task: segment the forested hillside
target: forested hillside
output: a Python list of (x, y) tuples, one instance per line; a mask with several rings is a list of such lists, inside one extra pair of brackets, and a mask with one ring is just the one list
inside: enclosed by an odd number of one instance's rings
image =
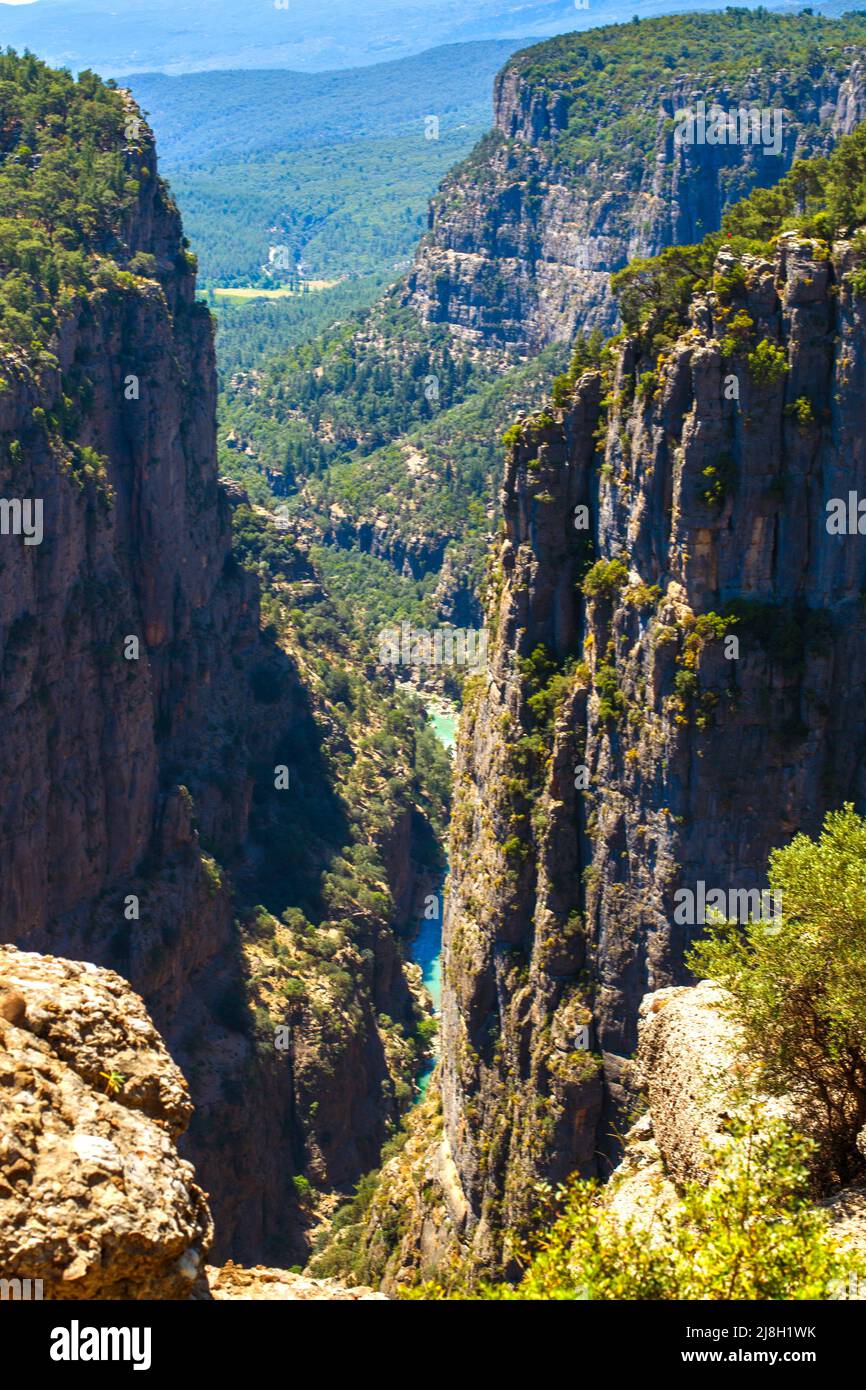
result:
[[(494, 129), (447, 179), (433, 203), (430, 232), (421, 246), (409, 282), (412, 300), (426, 322), (450, 325), (464, 340), (521, 355), (556, 341), (570, 342), (577, 331), (595, 326), (610, 332), (617, 320), (609, 277), (635, 256), (694, 241), (718, 227), (725, 209), (756, 187), (774, 184), (796, 157), (825, 152), (863, 117), (866, 102), (862, 54), (866, 17), (856, 13), (838, 21), (730, 7), (722, 15), (685, 14), (567, 35), (514, 55), (496, 80)], [(679, 139), (677, 115), (702, 103), (706, 109), (765, 111), (775, 133), (765, 139)]]
[[(430, 226), (408, 275), (365, 316), (350, 316), (301, 347), (258, 360), (237, 352), (239, 318), (228, 320), (221, 414), (222, 465), (266, 500), (258, 477), (303, 520), (310, 541), (323, 547), (321, 561), (344, 593), (353, 585), (372, 625), (388, 613), (478, 621), (485, 537), (494, 531), (498, 514), (499, 436), (518, 410), (531, 411), (583, 332), (616, 324), (610, 277), (632, 257), (718, 228), (723, 211), (754, 185), (772, 184), (803, 152), (828, 151), (866, 108), (866, 78), (859, 57), (866, 30), (862, 15), (836, 22), (738, 8), (721, 15), (684, 15), (564, 36), (513, 55), (495, 81), (495, 128), (447, 178), (432, 204)], [(699, 92), (708, 100), (771, 104), (782, 116), (778, 152), (748, 145), (676, 145), (673, 112)]]
[(517, 413), (531, 411), (541, 400), (551, 378), (567, 364), (568, 354), (558, 347), (522, 367), (499, 371), (495, 360), (479, 360), (442, 330), (428, 330), (393, 292), (362, 317), (351, 318), (286, 355), (277, 354), (253, 370), (236, 374), (226, 385), (221, 405), (220, 456), (225, 473), (242, 481), (263, 504), (270, 497), (286, 509), (310, 544), (319, 546), (319, 561), (337, 592), (351, 598), (370, 635), (403, 618), (434, 625), (444, 617), (460, 626), (477, 625), (487, 539), (495, 522), (502, 433)]
[(442, 127), (453, 130), (461, 121), (489, 122), (493, 77), (520, 41), (502, 40), (437, 47), (417, 56), (345, 71), (309, 73), (280, 70), (230, 70), (177, 77), (145, 72), (130, 79), (131, 86), (159, 137), (162, 168), (230, 162), (253, 156), (417, 134), (419, 122), (429, 113), (438, 113)]
[(286, 247), (289, 271), (300, 267), (307, 280), (395, 274), (395, 267), (409, 258), (425, 225), (428, 201), (441, 177), (469, 149), (490, 123), (493, 76), (518, 43), (504, 41), (438, 48), (420, 56), (346, 72), (321, 73), (232, 71), (177, 77), (143, 73), (130, 81), (158, 136), (163, 167), (170, 178), (199, 257), (202, 285), (270, 285), (288, 282), (288, 274), (274, 278), (267, 259), (270, 245)]

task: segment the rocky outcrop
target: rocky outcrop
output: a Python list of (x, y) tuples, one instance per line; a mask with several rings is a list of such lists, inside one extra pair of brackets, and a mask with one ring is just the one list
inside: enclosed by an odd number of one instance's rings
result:
[(654, 1135), (651, 1116), (647, 1113), (628, 1130), (621, 1159), (604, 1191), (604, 1206), (622, 1226), (645, 1232), (649, 1240), (665, 1240), (664, 1216), (675, 1213), (680, 1194), (668, 1175)]
[[(832, 1233), (838, 1241), (856, 1252), (861, 1258), (866, 1255), (866, 1188), (846, 1188), (822, 1204), (830, 1217)], [(849, 1279), (844, 1287), (837, 1291), (838, 1298), (855, 1299), (866, 1299), (866, 1290), (862, 1277)]]
[(703, 981), (694, 987), (671, 987), (644, 997), (639, 1012), (637, 1053), (631, 1081), (648, 1108), (625, 1135), (622, 1156), (605, 1189), (604, 1204), (622, 1223), (646, 1229), (649, 1234), (663, 1239), (665, 1229), (655, 1218), (675, 1207), (684, 1184), (691, 1182), (707, 1183), (712, 1175), (713, 1156), (730, 1143), (730, 1119), (742, 1103), (747, 1078), (734, 1027), (722, 1012), (724, 992), (711, 981)]
[(695, 987), (665, 988), (645, 997), (640, 1009), (638, 1028), (639, 1043), (634, 1081), (646, 1097), (651, 1117), (652, 1134), (663, 1157), (666, 1172), (677, 1186), (689, 1181), (707, 1181), (712, 1152), (726, 1140), (737, 1078), (743, 1079), (734, 1030), (719, 1010), (723, 992), (706, 980)]
[(174, 1142), (187, 1127), (192, 1109), (185, 1080), (168, 1054), (140, 1000), (116, 974), (92, 966), (1, 947), (0, 960), (0, 1280), (41, 1281), (41, 1297), (53, 1299), (180, 1299), (188, 1297), (202, 1274), (214, 1230), (204, 1193), (196, 1184), (192, 1166), (179, 1157)]
[[(738, 1141), (732, 1137), (732, 1117), (747, 1110), (767, 1121), (785, 1120), (794, 1131), (803, 1131), (790, 1098), (767, 1099), (759, 1094), (750, 1078), (735, 1026), (724, 1015), (724, 992), (710, 980), (696, 986), (664, 989), (646, 996), (640, 1008), (639, 1039), (635, 1080), (649, 1108), (625, 1135), (623, 1156), (604, 1191), (603, 1204), (621, 1223), (646, 1232), (649, 1240), (665, 1240), (664, 1213), (673, 1214), (687, 1183), (707, 1184), (714, 1175), (714, 1156)], [(850, 1186), (819, 1202), (830, 1218), (832, 1235), (840, 1244), (861, 1254), (866, 1248), (866, 1190)], [(835, 1294), (840, 1298), (864, 1298), (863, 1282), (854, 1277)]]
[(385, 1301), (385, 1295), (362, 1286), (350, 1287), (333, 1280), (318, 1280), (288, 1271), (260, 1266), (246, 1269), (229, 1262), (221, 1268), (209, 1267), (207, 1271), (209, 1298), (218, 1301)]
[[(627, 26), (568, 35), (515, 55), (498, 76), (494, 92), (495, 129), (444, 182), (430, 209), (429, 232), (419, 249), (406, 294), (427, 322), (448, 325), (461, 339), (521, 356), (555, 342), (571, 342), (577, 330), (612, 329), (618, 312), (609, 287), (610, 275), (635, 257), (653, 255), (668, 246), (694, 243), (719, 226), (724, 209), (754, 187), (771, 186), (795, 159), (825, 151), (866, 113), (866, 84), (861, 41), (840, 52), (833, 32), (816, 20), (812, 63), (807, 72), (779, 65), (728, 76), (725, 58), (751, 42), (735, 13), (724, 16), (680, 16), (644, 21), (623, 54), (612, 46), (630, 35)], [(756, 106), (783, 112), (780, 152), (770, 155), (754, 144), (679, 143), (675, 138), (675, 114), (702, 101), (728, 110)], [(718, 44), (713, 60), (702, 67), (689, 48), (700, 43), (712, 23)], [(638, 53), (646, 77), (637, 95), (620, 98), (620, 85), (631, 82)], [(769, 14), (762, 22), (767, 36), (783, 32), (786, 20)], [(591, 84), (599, 68), (608, 79), (601, 98)]]
[(830, 534), (826, 502), (866, 492), (866, 456), (860, 422), (866, 352), (864, 303), (847, 278), (860, 262), (846, 242), (832, 250), (786, 234), (772, 260), (721, 253), (712, 289), (692, 302), (689, 328), (658, 357), (630, 340), (621, 347), (612, 379), (588, 372), (576, 385), (573, 404), (523, 428), (507, 462), (503, 498), (505, 529), (493, 575), (490, 621), (496, 633), (489, 672), (471, 688), (461, 723), (445, 943), (442, 1087), (445, 1131), (469, 1208), (467, 1245), (481, 1262), (504, 1259), (504, 1231), (520, 1223), (521, 1194), (540, 1177), (593, 1170), (625, 1125), (642, 995), (689, 979), (684, 957), (703, 924), (681, 904), (717, 888), (737, 914), (764, 886), (768, 853), (798, 830), (815, 834), (828, 808), (863, 798), (862, 770), (866, 733), (862, 703), (866, 558), (859, 536)]
[(172, 1061), (141, 1000), (116, 973), (89, 964), (4, 947), (0, 947), (0, 1273), (4, 1297), (61, 1300), (229, 1300), (346, 1301), (382, 1299), (384, 1295), (274, 1268), (204, 1265), (214, 1236), (206, 1195), (196, 1183), (192, 1165), (180, 1157), (175, 1144), (189, 1124), (193, 1108), (185, 1079)]

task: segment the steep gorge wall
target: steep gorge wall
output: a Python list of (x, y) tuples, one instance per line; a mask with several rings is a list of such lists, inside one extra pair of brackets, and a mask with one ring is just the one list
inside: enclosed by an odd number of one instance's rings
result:
[[(861, 536), (828, 533), (826, 502), (866, 491), (862, 406), (866, 384), (866, 313), (845, 276), (861, 259), (847, 243), (827, 250), (790, 234), (781, 238), (775, 262), (745, 257), (739, 287), (728, 251), (720, 254), (714, 290), (693, 300), (690, 327), (657, 362), (629, 340), (619, 349), (611, 395), (603, 402), (600, 374), (583, 375), (569, 407), (525, 425), (507, 460), (503, 497), (505, 528), (495, 569), (490, 619), (496, 633), (490, 669), (470, 694), (460, 731), (445, 946), (442, 1085), (445, 1143), (467, 1202), (461, 1241), (476, 1263), (508, 1263), (507, 1231), (527, 1222), (535, 1180), (605, 1169), (627, 1119), (639, 1004), (644, 993), (687, 980), (684, 955), (696, 929), (676, 924), (674, 893), (680, 888), (760, 889), (769, 850), (799, 830), (814, 833), (829, 807), (864, 800), (864, 665), (866, 557)], [(761, 342), (783, 354), (783, 368), (763, 374), (747, 358)], [(539, 643), (556, 659), (560, 686), (536, 679)], [(750, 318), (749, 343), (732, 348), (728, 325), (740, 313)], [(546, 683), (555, 711), (545, 725), (537, 696)], [(594, 558), (596, 582), (585, 597), (580, 581)], [(738, 635), (739, 655), (726, 658), (724, 632)], [(589, 533), (574, 526), (580, 506), (588, 508)], [(577, 1034), (588, 1026), (590, 1055)]]
[[(61, 311), (52, 366), (12, 347), (0, 353), (0, 496), (42, 499), (45, 539), (32, 547), (16, 536), (0, 536), (0, 704), (4, 733), (0, 755), (0, 918), (5, 942), (114, 967), (141, 993), (191, 1085), (196, 1112), (185, 1146), (215, 1211), (218, 1256), (303, 1255), (304, 1241), (293, 1176), (307, 1168), (324, 1185), (352, 1184), (374, 1162), (398, 1107), (382, 1095), (392, 1076), (375, 1023), (379, 1011), (411, 1018), (412, 999), (395, 941), (386, 930), (372, 943), (375, 961), (347, 1038), (327, 1039), (308, 1013), (297, 1022), (288, 1054), (258, 1048), (249, 1021), (247, 977), (226, 868), (251, 874), (245, 856), (252, 804), (266, 817), (277, 762), (305, 754), (305, 778), (319, 778), (323, 803), (332, 793), (324, 766), (311, 767), (304, 744), (315, 738), (310, 698), (290, 658), (260, 632), (258, 585), (232, 556), (230, 500), (216, 475), (214, 336), (208, 310), (194, 301), (194, 268), (182, 242), (180, 218), (157, 174), (153, 140), (145, 127), (127, 165), (144, 171), (135, 203), (99, 251), (107, 260), (94, 288)], [(394, 894), (401, 912), (408, 912), (407, 819), (393, 827)], [(311, 1131), (307, 1113), (327, 1076), (330, 1099)]]
[[(429, 228), (408, 281), (407, 297), (427, 322), (446, 325), (470, 343), (519, 355), (533, 353), (554, 342), (572, 342), (576, 331), (614, 328), (617, 308), (609, 290), (610, 275), (636, 257), (654, 255), (666, 247), (696, 242), (720, 225), (723, 210), (755, 186), (772, 186), (796, 158), (824, 152), (866, 115), (866, 81), (860, 44), (845, 48), (843, 62), (821, 57), (819, 33), (808, 73), (756, 69), (746, 77), (719, 78), (720, 60), (732, 57), (738, 42), (736, 30), (720, 34), (717, 60), (704, 71), (679, 57), (647, 82), (636, 97), (621, 95), (614, 64), (602, 104), (586, 92), (583, 71), (609, 60), (603, 35), (574, 35), (515, 56), (498, 76), (494, 92), (495, 129), (444, 182), (430, 209)], [(768, 154), (759, 145), (679, 144), (674, 137), (674, 114), (700, 101), (725, 108), (768, 107), (782, 111), (782, 154)], [(706, 25), (707, 17), (678, 17), (672, 53)], [(562, 48), (562, 56), (553, 55), (554, 75), (542, 83), (534, 70), (548, 49)], [(649, 42), (655, 43), (671, 20), (645, 22)], [(641, 29), (634, 27), (635, 58), (641, 58)], [(647, 146), (641, 155), (627, 148), (637, 137)], [(609, 125), (622, 123), (622, 133), (611, 137)]]

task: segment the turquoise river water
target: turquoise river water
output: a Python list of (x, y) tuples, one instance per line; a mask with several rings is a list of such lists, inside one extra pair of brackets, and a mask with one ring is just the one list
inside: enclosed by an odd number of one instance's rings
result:
[[(411, 959), (421, 966), (423, 982), (431, 997), (435, 1016), (439, 1016), (441, 1005), (442, 967), (442, 924), (446, 870), (441, 880), (436, 886), (437, 908), (435, 918), (422, 915), (411, 949)], [(456, 736), (457, 716), (437, 707), (429, 709), (430, 722), (436, 735), (449, 753), (454, 749)], [(419, 1077), (418, 1082), (421, 1099), (425, 1095), (435, 1064), (435, 1057)]]

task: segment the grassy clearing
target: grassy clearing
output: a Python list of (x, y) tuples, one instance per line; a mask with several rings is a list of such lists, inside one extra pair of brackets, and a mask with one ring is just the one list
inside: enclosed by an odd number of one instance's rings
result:
[(315, 279), (304, 282), (303, 290), (292, 289), (288, 287), (268, 288), (228, 287), (214, 287), (211, 292), (215, 298), (238, 300), (269, 299), (274, 300), (299, 297), (305, 292), (316, 292), (333, 288), (341, 283), (341, 279)]

